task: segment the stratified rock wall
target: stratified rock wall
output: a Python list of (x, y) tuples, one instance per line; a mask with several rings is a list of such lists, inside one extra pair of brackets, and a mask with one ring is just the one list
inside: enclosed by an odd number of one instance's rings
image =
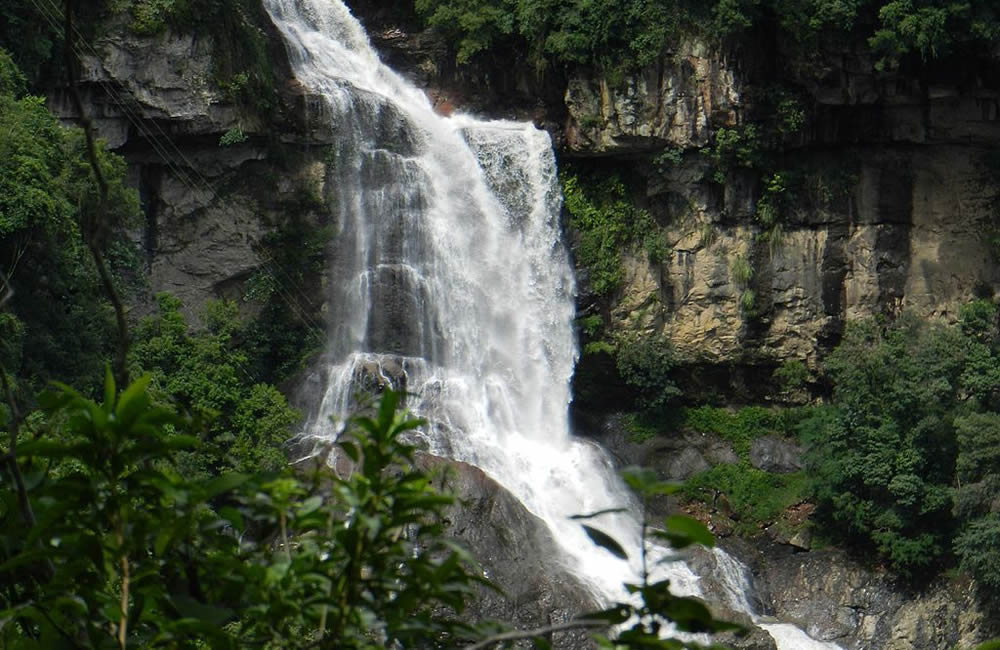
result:
[[(485, 60), (461, 70), (448, 61), (448, 48), (430, 32), (415, 32), (412, 19), (397, 21), (365, 0), (355, 0), (355, 9), (377, 34), (376, 44), (435, 98), (447, 96), (450, 109), (530, 117), (551, 132), (563, 159), (598, 158), (607, 169), (641, 180), (636, 202), (648, 208), (663, 229), (670, 254), (654, 265), (642, 254), (626, 257), (624, 285), (604, 305), (612, 333), (642, 332), (667, 338), (690, 364), (723, 368), (734, 378), (747, 368), (770, 369), (786, 359), (801, 359), (814, 371), (850, 320), (909, 310), (923, 317), (955, 319), (959, 306), (975, 297), (992, 297), (1000, 285), (993, 213), (1000, 194), (1000, 169), (990, 154), (1000, 143), (1000, 58), (955, 63), (913, 75), (875, 71), (871, 56), (859, 50), (792, 51), (793, 44), (741, 45), (727, 51), (694, 38), (682, 39), (654, 66), (613, 81), (586, 70), (535, 74), (521, 61), (493, 71)], [(807, 179), (779, 218), (777, 236), (765, 237), (754, 215), (763, 180), (760, 173), (736, 168), (718, 185), (703, 149), (712, 144), (713, 132), (763, 119), (758, 91), (778, 82), (796, 92), (806, 116), (801, 129), (786, 140), (780, 167), (802, 173)], [(754, 273), (748, 287), (735, 282), (732, 268), (736, 258), (749, 261)], [(766, 398), (773, 385), (747, 386), (720, 386), (723, 391), (747, 390), (746, 399)], [(488, 87), (502, 75), (510, 89), (491, 103)], [(740, 307), (740, 295), (748, 288), (755, 294), (752, 311)]]
[[(138, 189), (145, 222), (135, 238), (144, 248), (150, 294), (166, 291), (182, 299), (189, 319), (197, 323), (206, 299), (242, 299), (246, 282), (255, 272), (274, 273), (261, 246), (263, 238), (294, 216), (319, 226), (330, 219), (325, 203), (325, 164), (330, 136), (310, 127), (309, 100), (291, 78), (279, 36), (272, 32), (277, 77), (289, 80), (278, 92), (282, 105), (269, 117), (234, 102), (217, 80), (212, 36), (167, 32), (154, 36), (137, 36), (124, 23), (107, 25), (96, 42), (81, 44), (80, 92), (98, 136), (128, 161), (130, 182)], [(293, 309), (316, 317), (322, 305), (321, 278), (315, 278), (315, 290), (289, 297), (296, 303)], [(48, 106), (61, 118), (70, 122), (78, 119), (66, 88), (51, 89)], [(226, 133), (238, 136), (228, 145), (220, 141)], [(140, 312), (149, 305), (136, 305)]]

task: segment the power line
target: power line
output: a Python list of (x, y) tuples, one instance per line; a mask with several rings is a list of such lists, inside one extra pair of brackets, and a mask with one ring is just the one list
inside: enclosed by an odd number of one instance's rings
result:
[[(190, 191), (204, 190), (209, 196), (206, 207), (217, 204), (223, 216), (232, 216), (236, 214), (232, 206), (220, 202), (220, 197), (206, 178), (198, 172), (193, 163), (163, 130), (155, 119), (148, 122), (158, 133), (149, 128), (138, 111), (130, 106), (130, 100), (134, 99), (124, 87), (120, 93), (114, 85), (99, 75), (96, 80), (110, 99), (118, 106), (125, 118), (137, 131), (180, 183)], [(275, 272), (279, 272), (288, 279), (288, 275), (269, 257), (262, 259), (261, 269), (270, 277), (279, 296), (304, 323), (312, 334), (324, 338), (324, 331), (297, 301), (293, 293)], [(36, 0), (32, 0), (33, 5), (55, 31), (59, 32), (60, 24), (53, 15), (58, 16), (59, 9), (53, 0), (45, 0), (52, 14)], [(72, 50), (81, 61), (85, 53), (100, 61), (104, 60), (74, 25), (75, 42), (87, 48), (87, 53), (75, 44)], [(186, 166), (190, 172), (178, 165), (171, 154), (171, 150)], [(293, 283), (294, 290), (308, 300), (307, 296)], [(244, 368), (240, 368), (254, 381), (260, 383)]]

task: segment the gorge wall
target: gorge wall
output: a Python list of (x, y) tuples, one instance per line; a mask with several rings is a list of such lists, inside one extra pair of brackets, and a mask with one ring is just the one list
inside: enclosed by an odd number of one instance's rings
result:
[[(922, 80), (895, 73), (873, 73), (864, 52), (830, 51), (808, 62), (786, 51), (783, 70), (809, 101), (804, 125), (787, 141), (781, 168), (800, 169), (807, 180), (780, 218), (780, 237), (766, 242), (755, 214), (765, 180), (757, 170), (729, 168), (723, 184), (712, 181), (712, 162), (702, 154), (719, 128), (738, 128), (762, 109), (752, 89), (777, 74), (763, 51), (716, 51), (695, 40), (680, 42), (658, 65), (623, 79), (608, 80), (573, 72), (539, 76), (529, 69), (486, 64), (459, 68), (435, 34), (416, 30), (411, 18), (364, 1), (355, 4), (388, 62), (425, 87), (442, 112), (454, 110), (531, 119), (551, 132), (562, 160), (613, 169), (629, 180), (631, 199), (649, 211), (662, 231), (668, 254), (654, 263), (642, 252), (625, 252), (623, 284), (609, 296), (588, 291), (586, 269), (580, 271), (580, 314), (601, 314), (609, 333), (639, 333), (669, 341), (682, 356), (694, 380), (734, 401), (771, 399), (775, 394), (770, 372), (785, 359), (801, 359), (813, 372), (851, 319), (910, 309), (923, 316), (950, 319), (973, 296), (993, 297), (998, 286), (995, 204), (1000, 193), (1000, 168), (990, 155), (1000, 141), (1000, 62), (978, 62), (960, 72), (930, 70)], [(212, 73), (212, 39), (173, 33), (141, 38), (123, 28), (107, 32), (84, 60), (84, 89), (100, 133), (127, 160), (142, 198), (147, 224), (137, 236), (146, 251), (151, 292), (168, 291), (182, 298), (191, 317), (208, 298), (235, 298), (247, 314), (258, 308), (251, 296), (260, 274), (275, 274), (266, 242), (294, 218), (319, 229), (333, 220), (325, 200), (335, 193), (328, 171), (333, 135), (317, 113), (321, 106), (291, 80), (278, 35), (268, 34), (279, 79), (279, 109), (267, 116), (234, 102)], [(820, 636), (853, 648), (944, 648), (981, 639), (989, 627), (964, 588), (948, 585), (911, 600), (899, 585), (838, 555), (794, 552), (781, 544), (778, 554), (753, 562), (770, 612), (795, 618)], [(499, 604), (511, 619), (532, 625), (565, 619), (558, 596), (585, 602), (572, 581), (547, 577)], [(532, 521), (470, 469), (458, 481), (481, 508), (457, 514), (455, 526), (471, 534), (496, 522), (496, 510), (532, 535)], [(306, 326), (322, 328), (328, 304), (322, 274), (314, 274), (281, 299)], [(526, 554), (515, 542), (470, 539), (476, 546), (499, 548), (496, 570), (510, 586), (522, 583), (524, 573), (511, 570)], [(63, 92), (55, 89), (50, 104), (66, 118), (73, 116)], [(734, 277), (737, 259), (750, 264), (750, 280)], [(740, 305), (747, 288), (755, 292), (752, 309)], [(819, 574), (835, 585), (819, 590)]]

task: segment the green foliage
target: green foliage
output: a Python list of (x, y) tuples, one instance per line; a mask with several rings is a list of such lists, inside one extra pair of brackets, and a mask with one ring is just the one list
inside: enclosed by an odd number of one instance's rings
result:
[(592, 290), (599, 295), (608, 295), (618, 288), (623, 279), (622, 250), (630, 248), (634, 249), (641, 245), (653, 263), (661, 262), (668, 252), (661, 230), (647, 210), (636, 207), (629, 198), (626, 188), (617, 175), (577, 174), (562, 172), (561, 177), (565, 208), (570, 216), (570, 225), (579, 235), (579, 244), (575, 251), (579, 261), (587, 270)]
[(681, 392), (671, 379), (671, 372), (677, 364), (675, 353), (667, 341), (654, 335), (638, 335), (622, 338), (616, 342), (615, 358), (618, 371), (627, 384), (636, 390), (636, 404), (643, 409), (662, 409)]
[(426, 0), (415, 0), (414, 5), (419, 14), (426, 16), (428, 24), (442, 29), (456, 44), (456, 58), (459, 63), (466, 63), (476, 54), (493, 47), (501, 40), (515, 33), (515, 18), (516, 4), (510, 0), (495, 4), (483, 2), (479, 0), (452, 0), (448, 1)]
[(963, 570), (968, 571), (984, 586), (995, 591), (1000, 590), (1000, 515), (992, 513), (973, 521), (955, 538), (954, 549)]
[[(662, 526), (655, 528), (645, 523), (649, 504), (652, 499), (675, 493), (680, 489), (679, 485), (658, 480), (653, 471), (631, 467), (622, 472), (625, 482), (635, 493), (641, 505), (642, 534), (640, 544), (641, 583), (624, 585), (633, 598), (626, 602), (615, 603), (608, 609), (583, 615), (583, 619), (606, 622), (618, 627), (612, 638), (598, 637), (598, 647), (608, 650), (638, 650), (652, 648), (678, 650), (707, 648), (701, 642), (693, 639), (659, 638), (663, 629), (673, 629), (687, 633), (712, 633), (741, 629), (740, 626), (716, 619), (700, 599), (676, 596), (670, 592), (668, 580), (652, 582), (649, 552), (651, 544), (668, 545), (674, 549), (683, 549), (694, 544), (714, 546), (714, 538), (705, 526), (692, 518), (681, 516), (667, 516)], [(619, 558), (628, 559), (626, 551), (614, 538), (592, 525), (583, 524), (585, 531), (595, 543)], [(576, 516), (580, 520), (597, 520), (606, 515), (618, 513), (620, 508)], [(667, 556), (659, 561), (666, 562), (675, 559)]]
[(925, 325), (906, 317), (888, 326), (870, 321), (850, 326), (844, 340), (827, 361), (826, 374), (834, 381), (834, 404), (801, 425), (811, 445), (809, 465), (821, 514), (852, 540), (872, 546), (898, 571), (908, 576), (937, 564), (948, 553), (952, 501), (949, 489), (954, 472), (956, 448), (953, 421), (962, 404), (962, 378), (968, 345), (957, 328)]
[(781, 385), (783, 390), (787, 392), (797, 390), (804, 387), (810, 376), (809, 370), (803, 362), (797, 359), (787, 359), (774, 371), (773, 376)]
[[(23, 95), (23, 77), (6, 54), (0, 54), (0, 130), (5, 134), (0, 140), (0, 266), (15, 292), (7, 308), (19, 323), (18, 349), (32, 350), (30, 355), (15, 354), (13, 340), (0, 359), (9, 372), (22, 378), (23, 395), (30, 395), (55, 375), (86, 387), (96, 387), (113, 332), (110, 310), (105, 306), (93, 264), (82, 234), (86, 231), (90, 241), (100, 249), (128, 250), (134, 248), (123, 235), (125, 227), (134, 224), (139, 215), (137, 196), (124, 186), (125, 162), (98, 144), (96, 154), (109, 187), (109, 200), (97, 225), (99, 192), (93, 183), (82, 130), (62, 127), (48, 111), (42, 98)], [(123, 256), (107, 255), (112, 263)]]
[(22, 97), (26, 92), (26, 81), (24, 75), (15, 63), (9, 53), (0, 48), (0, 96), (9, 97), (16, 99)]
[(604, 325), (603, 317), (599, 314), (592, 314), (580, 317), (577, 319), (577, 323), (580, 329), (587, 337), (592, 338), (597, 337), (603, 329)]
[(766, 179), (762, 193), (756, 204), (755, 217), (767, 233), (779, 226), (778, 222), (780, 218), (786, 202), (791, 198), (787, 187), (785, 175), (779, 172), (775, 172)]
[(224, 147), (245, 142), (248, 138), (240, 126), (235, 126), (228, 129), (221, 137), (220, 135), (219, 145)]
[(740, 288), (745, 288), (749, 285), (753, 278), (754, 273), (753, 268), (747, 258), (743, 255), (737, 255), (730, 259), (730, 274), (735, 285)]
[(988, 343), (996, 339), (998, 332), (998, 310), (996, 305), (990, 301), (981, 299), (972, 301), (961, 307), (959, 313), (959, 326), (963, 334), (978, 341)]
[(132, 20), (130, 27), (136, 34), (149, 36), (157, 34), (165, 30), (176, 12), (180, 10), (184, 3), (180, 3), (175, 0), (133, 0), (130, 9)]
[(743, 168), (750, 169), (760, 167), (763, 162), (763, 149), (761, 129), (757, 124), (749, 124), (738, 127), (725, 127), (717, 129), (713, 135), (713, 144), (706, 152), (713, 166), (712, 180), (717, 183), (722, 184), (726, 182), (729, 171), (736, 168)]
[(209, 304), (205, 316), (206, 330), (190, 334), (176, 298), (162, 294), (158, 297), (159, 313), (141, 322), (134, 332), (130, 361), (137, 372), (150, 372), (152, 393), (161, 401), (174, 400), (208, 420), (202, 433), (203, 444), (212, 448), (213, 453), (182, 454), (184, 474), (196, 477), (212, 475), (224, 471), (267, 471), (279, 469), (287, 463), (282, 447), (290, 436), (290, 428), (300, 418), (273, 386), (258, 381), (248, 370), (251, 366), (247, 350), (241, 343), (244, 332), (235, 304), (222, 302)]
[(953, 551), (963, 570), (970, 572), (987, 591), (1000, 586), (1000, 558), (989, 551), (998, 533), (996, 495), (1000, 489), (1000, 414), (996, 412), (1000, 362), (996, 305), (979, 299), (961, 308), (957, 326), (927, 325), (905, 315), (893, 323), (870, 321), (854, 325), (828, 360), (825, 372), (834, 384), (834, 404), (820, 410), (800, 427), (810, 444), (808, 462), (822, 519), (843, 538), (874, 549), (901, 574), (929, 576), (928, 569), (940, 565)]
[(690, 431), (716, 434), (733, 445), (735, 453), (744, 460), (748, 460), (750, 444), (754, 439), (768, 435), (788, 436), (795, 430), (799, 422), (809, 414), (808, 409), (774, 409), (757, 406), (746, 407), (734, 410), (707, 406), (687, 408), (681, 410), (681, 426)]
[(970, 573), (983, 585), (995, 592), (1000, 589), (1000, 518), (997, 514), (997, 496), (1000, 485), (1000, 413), (974, 413), (955, 419), (958, 450), (956, 463), (957, 487), (955, 491), (955, 513), (963, 525), (954, 540), (954, 550), (962, 569)]
[[(44, 20), (33, 5), (19, 0), (0, 0), (0, 67), (0, 95), (12, 94), (18, 96), (25, 91), (27, 84), (20, 70), (24, 70), (32, 80), (37, 80), (58, 52), (61, 36), (48, 21)], [(6, 78), (12, 66), (19, 67), (20, 87), (11, 89)], [(25, 34), (31, 34), (32, 38), (26, 38)]]
[(932, 59), (951, 54), (955, 48), (963, 44), (979, 41), (992, 42), (1000, 35), (1000, 16), (995, 5), (985, 0), (974, 0), (967, 2), (946, 2), (939, 0), (890, 0), (878, 9), (880, 26), (868, 41), (876, 52), (882, 55), (880, 67), (896, 65), (903, 56), (909, 53), (918, 53), (922, 59)]
[(658, 154), (653, 158), (653, 162), (662, 172), (672, 167), (677, 167), (681, 165), (683, 161), (683, 149), (676, 147), (666, 147)]
[(692, 477), (685, 482), (683, 493), (688, 499), (712, 503), (714, 495), (721, 493), (725, 495), (731, 507), (737, 530), (741, 534), (749, 536), (759, 534), (761, 530), (775, 523), (786, 509), (803, 501), (809, 492), (809, 479), (805, 473), (775, 474), (754, 468), (744, 459), (737, 463), (722, 463)]
[(458, 61), (464, 63), (485, 52), (527, 52), (535, 66), (581, 64), (595, 67), (615, 75), (648, 65), (660, 57), (671, 40), (683, 33), (693, 33), (717, 39), (746, 34), (767, 23), (776, 24), (780, 36), (810, 47), (822, 37), (866, 39), (880, 58), (879, 67), (893, 66), (910, 54), (927, 60), (996, 43), (1000, 33), (1000, 12), (991, 0), (717, 0), (705, 4), (684, 0), (629, 0), (617, 3), (582, 0), (555, 2), (551, 0), (504, 0), (498, 4), (480, 0), (415, 0), (416, 8), (428, 24), (439, 27), (456, 46)]
[(439, 28), (455, 44), (457, 62), (466, 63), (483, 52), (505, 48), (525, 51), (534, 66), (581, 64), (593, 66), (608, 72), (617, 73), (650, 64), (662, 54), (670, 36), (676, 33), (678, 14), (674, 10), (676, 3), (669, 0), (628, 0), (622, 3), (610, 3), (593, 0), (572, 0), (566, 3), (549, 0), (504, 0), (498, 3), (481, 0), (415, 0), (415, 7), (429, 25)]
[(748, 258), (741, 254), (731, 257), (729, 271), (734, 284), (739, 291), (738, 302), (742, 317), (747, 318), (754, 316), (756, 303), (756, 294), (750, 285), (754, 275), (754, 270)]
[[(177, 450), (196, 448), (189, 421), (156, 404), (147, 389), (148, 375), (118, 394), (108, 373), (102, 402), (91, 401), (63, 386), (43, 399), (50, 428), (47, 437), (19, 445), (14, 463), (4, 464), (0, 508), (0, 621), (0, 646), (20, 649), (138, 647), (203, 648), (305, 648), (323, 645), (345, 648), (419, 647), (426, 643), (451, 645), (475, 632), (444, 612), (461, 615), (466, 595), (482, 580), (469, 570), (465, 553), (441, 540), (441, 515), (452, 499), (435, 491), (426, 475), (412, 468), (413, 450), (399, 440), (402, 433), (422, 424), (397, 413), (398, 395), (385, 393), (374, 417), (354, 419), (338, 450), (357, 462), (357, 470), (345, 480), (319, 468), (307, 483), (287, 470), (277, 474), (227, 474), (191, 481), (177, 472)], [(18, 495), (10, 486), (13, 474), (27, 479)]]

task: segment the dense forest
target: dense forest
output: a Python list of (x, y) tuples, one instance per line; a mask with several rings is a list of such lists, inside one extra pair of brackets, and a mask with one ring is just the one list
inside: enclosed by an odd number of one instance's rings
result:
[[(289, 470), (287, 442), (302, 419), (283, 392), (323, 347), (318, 335), (290, 317), (264, 275), (247, 284), (251, 316), (232, 300), (209, 301), (197, 327), (188, 325), (177, 297), (150, 294), (139, 240), (143, 217), (138, 194), (127, 182), (125, 160), (78, 126), (65, 126), (46, 108), (45, 91), (66, 82), (62, 5), (0, 0), (0, 366), (4, 463), (0, 469), (0, 643), (4, 648), (117, 647), (453, 647), (537, 636), (536, 647), (548, 647), (543, 634), (518, 634), (493, 621), (473, 625), (461, 619), (464, 606), (489, 586), (472, 557), (443, 537), (445, 509), (454, 502), (419, 465), (405, 432), (425, 424), (404, 415), (397, 395), (388, 391), (350, 421), (338, 447), (357, 467), (346, 479), (315, 463)], [(951, 321), (927, 322), (902, 310), (850, 323), (814, 374), (798, 359), (787, 359), (772, 372), (773, 400), (735, 407), (725, 396), (687, 390), (682, 380), (686, 359), (657, 338), (612, 331), (601, 308), (580, 314), (581, 372), (574, 385), (577, 403), (602, 411), (603, 378), (613, 376), (633, 442), (681, 431), (711, 432), (730, 443), (739, 460), (696, 473), (682, 487), (636, 469), (625, 478), (644, 504), (669, 494), (692, 511), (726, 494), (740, 535), (753, 537), (795, 505), (814, 504), (814, 544), (846, 548), (919, 588), (944, 572), (971, 576), (990, 605), (1000, 596), (1000, 312), (992, 294), (968, 302)], [(839, 43), (867, 49), (874, 68), (918, 75), (948, 62), (994, 57), (1000, 38), (1000, 11), (989, 1), (883, 0), (550, 1), (397, 0), (400, 12), (445, 37), (457, 65), (513, 56), (543, 75), (571, 68), (590, 69), (613, 80), (657, 61), (680, 35), (694, 33), (722, 47), (765, 31), (804, 51)], [(217, 82), (240, 109), (280, 120), (274, 70), (260, 24), (267, 16), (254, 0), (128, 0), (80, 5), (78, 38), (121, 27), (137, 35), (199, 30), (214, 34)], [(755, 120), (715, 131), (711, 144), (696, 152), (657, 151), (644, 164), (670, 166), (693, 154), (706, 162), (706, 183), (724, 186), (733, 169), (750, 170), (762, 179), (751, 222), (763, 247), (781, 236), (782, 215), (792, 211), (808, 180), (785, 155), (809, 115), (798, 89), (775, 85), (761, 92)], [(575, 259), (598, 303), (611, 300), (623, 281), (623, 254), (644, 256), (654, 265), (671, 253), (647, 207), (636, 201), (629, 179), (593, 161), (566, 161), (559, 176)], [(692, 633), (728, 630), (700, 601), (672, 596), (664, 584), (633, 585), (640, 598), (576, 620), (583, 629), (622, 625), (609, 648), (702, 647), (696, 642), (657, 638), (667, 620)], [(322, 241), (332, 235), (294, 223), (263, 242), (284, 277), (322, 272)], [(752, 442), (768, 435), (794, 441), (806, 450), (803, 470), (774, 475), (754, 467), (749, 457)], [(676, 546), (713, 542), (706, 528), (691, 518), (674, 518), (652, 534)], [(761, 312), (749, 260), (734, 265), (743, 313), (749, 323)], [(592, 539), (613, 554), (625, 553), (615, 540), (588, 527)], [(243, 132), (227, 132), (219, 147), (239, 142)]]

